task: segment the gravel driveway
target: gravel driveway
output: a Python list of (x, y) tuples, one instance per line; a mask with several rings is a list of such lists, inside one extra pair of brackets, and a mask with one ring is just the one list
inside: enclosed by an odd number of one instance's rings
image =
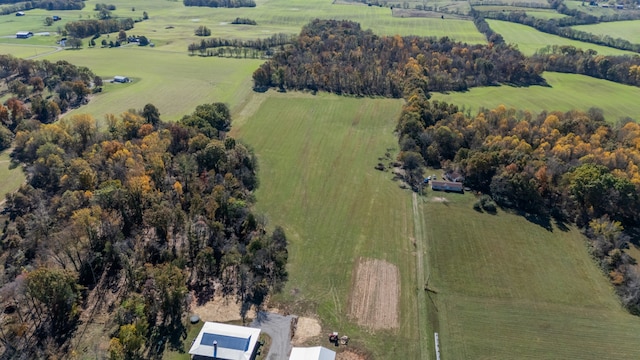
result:
[(273, 313), (259, 312), (255, 320), (250, 325), (250, 327), (259, 328), (271, 337), (272, 341), (267, 358), (267, 360), (286, 360), (291, 350), (291, 337), (290, 330), (291, 322), (294, 317), (290, 315), (289, 316), (285, 316)]

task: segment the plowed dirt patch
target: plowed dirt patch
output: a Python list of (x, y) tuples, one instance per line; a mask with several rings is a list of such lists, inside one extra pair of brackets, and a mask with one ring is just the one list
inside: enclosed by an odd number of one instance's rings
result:
[(349, 314), (356, 320), (359, 325), (374, 329), (391, 329), (399, 327), (398, 315), (399, 317), (398, 300), (400, 292), (399, 271), (396, 266), (383, 260), (373, 259), (360, 259), (357, 264), (354, 272), (352, 290), (349, 306)]
[(321, 326), (318, 320), (311, 318), (303, 317), (299, 317), (298, 319), (294, 337), (293, 336), (292, 343), (295, 345), (303, 345), (307, 340), (311, 339), (320, 335), (321, 331)]

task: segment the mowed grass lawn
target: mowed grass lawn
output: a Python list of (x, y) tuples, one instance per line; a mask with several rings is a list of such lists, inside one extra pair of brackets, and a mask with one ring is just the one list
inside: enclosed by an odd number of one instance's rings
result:
[(16, 167), (11, 167), (10, 150), (5, 150), (0, 153), (0, 201), (5, 201), (5, 195), (18, 189), (25, 180), (25, 175), (20, 166)]
[(567, 111), (573, 109), (580, 109), (585, 111), (592, 107), (602, 108), (605, 118), (610, 122), (615, 122), (622, 118), (628, 117), (640, 120), (640, 104), (637, 100), (640, 96), (640, 88), (620, 84), (605, 80), (597, 79), (581, 75), (546, 72), (542, 75), (551, 87), (534, 86), (517, 88), (509, 86), (474, 88), (467, 92), (452, 92), (447, 94), (433, 93), (433, 99), (441, 100), (463, 106), (474, 114), (482, 107), (487, 108), (494, 108), (501, 104), (521, 110), (528, 110), (534, 113), (538, 113), (543, 110), (552, 110)]
[[(234, 135), (254, 148), (259, 160), (260, 188), (256, 191), (258, 213), (264, 214), (271, 225), (284, 226), (289, 242), (289, 280), (283, 293), (274, 297), (275, 302), (290, 306), (295, 313), (311, 312), (318, 315), (325, 331), (339, 331), (350, 336), (355, 346), (368, 348), (379, 359), (420, 359), (420, 344), (417, 340), (417, 320), (421, 315), (417, 311), (414, 250), (410, 238), (413, 233), (411, 195), (392, 181), (390, 172), (379, 172), (373, 168), (388, 149), (397, 148), (397, 140), (392, 134), (402, 104), (401, 100), (379, 99), (361, 99), (322, 94), (315, 96), (297, 93), (281, 94), (270, 92), (266, 94), (256, 94), (257, 112), (235, 126)], [(383, 259), (397, 266), (401, 277), (400, 326), (398, 330), (373, 332), (357, 327), (348, 316), (348, 304), (354, 267), (359, 257)]]
[(621, 38), (635, 44), (640, 44), (640, 20), (633, 21), (606, 22), (590, 25), (573, 26), (574, 29), (590, 33), (601, 36), (609, 36), (612, 38)]
[(614, 55), (635, 54), (635, 53), (578, 41), (564, 38), (554, 35), (543, 33), (529, 26), (503, 21), (486, 19), (490, 26), (495, 32), (501, 34), (506, 42), (512, 44), (517, 44), (520, 51), (527, 55), (533, 55), (535, 51), (543, 48), (549, 45), (571, 45), (577, 48), (588, 49), (592, 49), (603, 55)]
[[(605, 275), (601, 273), (589, 255), (582, 234), (573, 228), (562, 230), (555, 226), (550, 231), (519, 216), (499, 211), (497, 215), (476, 212), (471, 207), (476, 198), (471, 194), (431, 193), (423, 203), (431, 275), (429, 285), (439, 293), (432, 295), (437, 306), (442, 356), (452, 359), (640, 359), (640, 319), (628, 314), (620, 305)], [(431, 201), (435, 196), (450, 199), (448, 203)]]

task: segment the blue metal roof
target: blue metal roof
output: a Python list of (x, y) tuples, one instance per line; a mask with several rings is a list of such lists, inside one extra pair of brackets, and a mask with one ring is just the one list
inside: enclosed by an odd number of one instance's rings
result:
[(201, 340), (200, 344), (202, 345), (213, 346), (213, 342), (216, 341), (219, 348), (223, 348), (243, 351), (247, 351), (249, 347), (251, 336), (247, 338), (235, 337), (222, 335), (209, 333), (204, 333)]

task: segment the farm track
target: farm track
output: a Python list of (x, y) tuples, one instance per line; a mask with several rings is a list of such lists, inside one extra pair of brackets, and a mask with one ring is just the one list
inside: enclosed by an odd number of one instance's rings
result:
[(426, 237), (424, 216), (421, 210), (417, 193), (412, 193), (412, 204), (414, 223), (414, 234), (416, 246), (416, 279), (418, 286), (417, 290), (418, 306), (418, 327), (420, 346), (420, 359), (429, 359), (429, 351), (428, 346), (430, 339), (429, 332), (427, 331), (428, 323), (426, 291), (420, 287), (424, 285), (426, 288), (425, 269), (426, 264), (424, 258), (426, 251)]

